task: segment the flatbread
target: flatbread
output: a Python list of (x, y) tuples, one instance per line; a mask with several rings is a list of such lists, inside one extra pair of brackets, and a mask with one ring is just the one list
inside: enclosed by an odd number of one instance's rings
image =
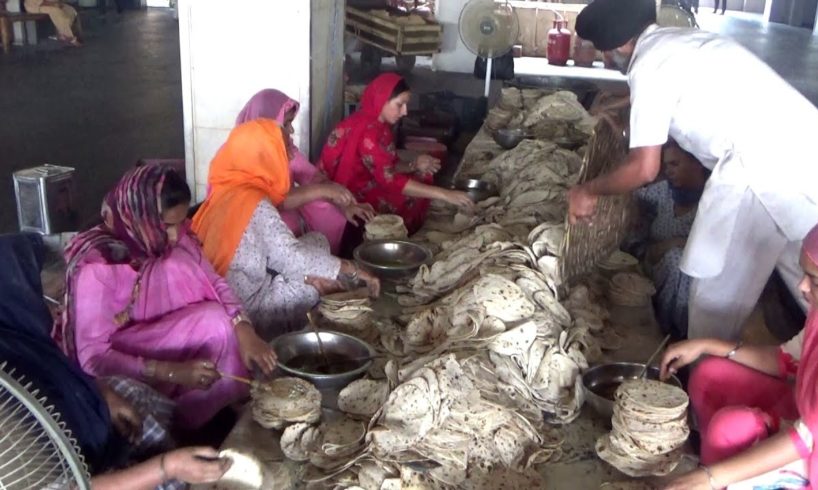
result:
[(263, 484), (263, 472), (261, 462), (253, 456), (233, 449), (226, 449), (219, 453), (219, 458), (228, 458), (232, 462), (230, 467), (219, 480), (221, 486), (229, 486), (230, 489), (237, 490), (252, 490), (261, 489)]

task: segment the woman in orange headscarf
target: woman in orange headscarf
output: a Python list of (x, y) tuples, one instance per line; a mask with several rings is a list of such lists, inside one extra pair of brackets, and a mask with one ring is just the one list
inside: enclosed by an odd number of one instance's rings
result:
[(425, 219), (430, 199), (441, 200), (460, 207), (471, 208), (473, 203), (466, 193), (432, 185), (432, 177), (440, 168), (440, 162), (428, 155), (420, 155), (411, 163), (401, 163), (397, 155), (392, 128), (407, 114), (407, 107), (411, 95), (410, 88), (402, 77), (393, 73), (384, 73), (375, 78), (366, 88), (362, 96), (359, 110), (338, 124), (329, 137), (320, 157), (321, 168), (333, 181), (347, 187), (358, 201), (372, 205), (376, 212), (401, 215), (410, 233), (417, 231)]
[(193, 229), (202, 242), (205, 254), (220, 274), (224, 275), (236, 294), (241, 298), (246, 310), (262, 337), (269, 338), (304, 325), (306, 312), (318, 302), (319, 295), (354, 286), (361, 280), (365, 282), (374, 296), (379, 292), (379, 281), (352, 263), (332, 256), (326, 237), (310, 232), (296, 239), (276, 209), (290, 191), (290, 178), (288, 149), (292, 147), (288, 135), (273, 119), (259, 118), (237, 126), (211, 162), (208, 181), (211, 191), (193, 220)]

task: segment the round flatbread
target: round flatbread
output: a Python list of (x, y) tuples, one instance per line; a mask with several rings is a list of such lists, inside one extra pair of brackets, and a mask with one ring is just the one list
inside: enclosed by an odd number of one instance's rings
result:
[(223, 474), (219, 481), (221, 486), (236, 490), (252, 490), (261, 489), (263, 484), (263, 470), (261, 462), (253, 456), (233, 449), (226, 449), (219, 453), (219, 458), (226, 458), (231, 460), (231, 465), (227, 471)]
[(384, 381), (378, 381), (367, 379), (359, 379), (351, 383), (341, 390), (338, 397), (338, 408), (342, 411), (355, 416), (371, 417), (381, 408), (388, 398), (389, 390), (388, 382)]

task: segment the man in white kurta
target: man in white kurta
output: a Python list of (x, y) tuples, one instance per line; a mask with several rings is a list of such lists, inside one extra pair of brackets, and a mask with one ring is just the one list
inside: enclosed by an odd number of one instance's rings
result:
[[(652, 0), (595, 0), (577, 19), (577, 33), (611, 54), (628, 77), (631, 94), (630, 151), (624, 163), (610, 173), (569, 190), (569, 212), (572, 220), (591, 218), (599, 196), (628, 192), (654, 180), (660, 169), (661, 146), (671, 137), (713, 172), (704, 191), (680, 268), (693, 278), (689, 306), (689, 337), (738, 338), (771, 273), (777, 267), (791, 291), (806, 310), (806, 303), (796, 286), (802, 275), (798, 261), (801, 240), (818, 220), (818, 165), (814, 150), (818, 132), (818, 110), (767, 65), (733, 41), (715, 34), (692, 29), (660, 28), (652, 23), (644, 26), (646, 8), (656, 8)], [(620, 17), (634, 11), (641, 21), (624, 26)], [(713, 80), (718, 80), (719, 91), (713, 89)]]

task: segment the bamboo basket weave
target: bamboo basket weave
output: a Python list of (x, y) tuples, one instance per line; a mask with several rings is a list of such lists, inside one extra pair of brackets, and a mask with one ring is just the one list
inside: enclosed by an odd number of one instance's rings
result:
[[(625, 195), (599, 197), (596, 214), (590, 222), (583, 222), (571, 225), (566, 215), (566, 231), (562, 247), (560, 266), (561, 281), (563, 285), (569, 284), (579, 277), (592, 271), (599, 262), (607, 257), (620, 246), (629, 225), (632, 195), (629, 193)], [(580, 173), (579, 183), (584, 183), (610, 171), (622, 162), (627, 153), (627, 137), (604, 117), (598, 123), (590, 140)]]

